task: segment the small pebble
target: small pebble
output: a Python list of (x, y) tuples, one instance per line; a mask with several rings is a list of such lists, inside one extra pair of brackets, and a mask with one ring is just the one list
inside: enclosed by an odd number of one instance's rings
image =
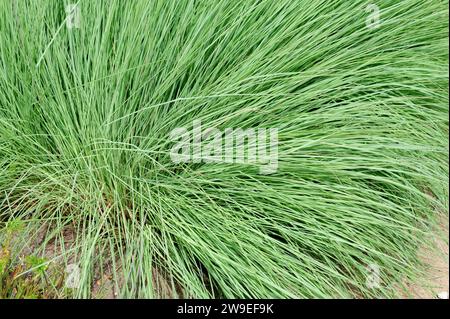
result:
[(437, 299), (449, 299), (449, 295), (448, 292), (442, 292), (438, 293), (437, 297), (439, 298)]

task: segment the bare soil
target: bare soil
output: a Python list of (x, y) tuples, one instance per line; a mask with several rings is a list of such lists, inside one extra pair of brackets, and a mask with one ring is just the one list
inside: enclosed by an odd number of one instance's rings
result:
[(404, 298), (423, 299), (436, 299), (439, 293), (449, 292), (449, 246), (448, 242), (449, 236), (449, 221), (448, 216), (442, 218), (440, 226), (440, 233), (445, 235), (446, 240), (436, 235), (433, 237), (434, 247), (429, 248), (423, 247), (419, 250), (419, 257), (427, 266), (427, 270), (426, 277), (421, 284), (407, 282), (408, 292), (409, 296), (403, 296)]

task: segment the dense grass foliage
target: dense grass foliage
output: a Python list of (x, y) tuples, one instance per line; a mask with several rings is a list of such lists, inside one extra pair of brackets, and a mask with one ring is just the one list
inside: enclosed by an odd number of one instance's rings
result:
[[(429, 231), (437, 219), (437, 211), (448, 213), (448, 1), (432, 0), (350, 0), (134, 0), (80, 0), (81, 28), (67, 28), (65, 7), (70, 1), (38, 0), (0, 1), (0, 218), (4, 223), (17, 219), (24, 223), (28, 244), (42, 237), (33, 252), (42, 257), (51, 245), (59, 247), (49, 261), (80, 266), (80, 287), (72, 290), (75, 297), (91, 297), (93, 281), (103, 274), (111, 274), (118, 297), (366, 297), (398, 295), (403, 278), (419, 276), (421, 268), (416, 256), (417, 246), (427, 242)], [(218, 128), (279, 128), (279, 165), (276, 173), (263, 175), (252, 165), (221, 163), (173, 163), (169, 155), (172, 144), (169, 133), (176, 127), (191, 127), (193, 119)], [(380, 8), (381, 18), (379, 28), (368, 28), (366, 6), (372, 2)], [(373, 290), (366, 282), (368, 264), (380, 267), (381, 287)]]

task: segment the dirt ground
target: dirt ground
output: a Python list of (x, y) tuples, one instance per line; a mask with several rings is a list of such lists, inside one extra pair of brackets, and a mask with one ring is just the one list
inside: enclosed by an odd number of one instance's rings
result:
[[(438, 294), (447, 293), (448, 297), (449, 287), (449, 247), (448, 243), (449, 235), (449, 221), (448, 216), (442, 218), (440, 225), (440, 230), (435, 233), (440, 233), (440, 236), (433, 234), (434, 250), (423, 246), (419, 251), (419, 255), (422, 260), (427, 266), (427, 273), (420, 284), (415, 282), (404, 282), (407, 288), (407, 292), (399, 292), (403, 298), (426, 299), (434, 299), (438, 298)], [(96, 276), (93, 286), (92, 294), (94, 299), (101, 298), (112, 299), (117, 298), (117, 293), (114, 286), (111, 273), (101, 276)], [(48, 245), (45, 254), (48, 259), (51, 259), (58, 254), (58, 250), (52, 248), (55, 246)], [(65, 244), (69, 245), (73, 242), (74, 236), (73, 232), (68, 231), (64, 233)], [(43, 231), (40, 237), (46, 232)], [(42, 237), (36, 240), (41, 241)], [(160, 284), (165, 280), (160, 280)]]
[(435, 236), (434, 240), (435, 250), (431, 250), (423, 247), (419, 252), (419, 256), (426, 265), (429, 266), (426, 277), (424, 281), (428, 283), (427, 285), (422, 284), (408, 283), (407, 284), (410, 296), (405, 296), (405, 298), (424, 299), (436, 299), (440, 293), (449, 293), (449, 247), (448, 243), (449, 233), (449, 222), (448, 217), (443, 217), (441, 223), (441, 230), (447, 239), (447, 242)]

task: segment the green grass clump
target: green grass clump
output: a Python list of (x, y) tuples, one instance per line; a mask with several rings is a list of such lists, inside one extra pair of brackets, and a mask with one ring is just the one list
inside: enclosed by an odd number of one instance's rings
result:
[[(448, 212), (448, 0), (376, 0), (381, 16), (379, 27), (367, 27), (369, 1), (326, 0), (134, 0), (79, 0), (80, 28), (67, 28), (65, 7), (71, 1), (33, 0), (5, 0), (0, 2), (0, 222), (21, 219), (29, 242), (42, 237), (33, 253), (53, 262), (79, 267), (79, 286), (71, 290), (74, 297), (92, 297), (93, 282), (105, 274), (110, 274), (118, 297), (243, 297), (397, 297), (404, 278), (418, 278), (422, 272), (416, 249), (429, 240), (429, 231), (437, 222), (438, 211)], [(231, 128), (275, 128), (279, 129), (278, 171), (264, 176), (252, 165), (221, 163), (172, 163), (169, 153), (172, 146), (169, 133), (176, 127), (190, 127), (193, 120), (201, 120), (204, 127)], [(370, 264), (380, 268), (380, 287), (374, 288), (366, 283)], [(26, 249), (27, 242), (18, 243), (16, 249)], [(49, 247), (58, 248), (48, 257)]]

